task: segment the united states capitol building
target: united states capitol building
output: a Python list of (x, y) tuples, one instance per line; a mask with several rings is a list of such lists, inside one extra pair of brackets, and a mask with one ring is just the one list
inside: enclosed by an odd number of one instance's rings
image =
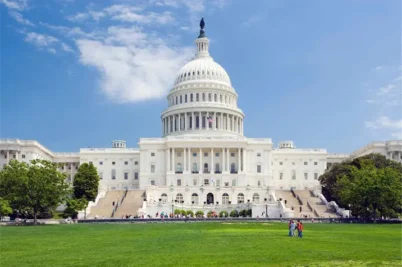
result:
[(44, 159), (65, 164), (59, 171), (66, 172), (68, 180), (71, 184), (80, 163), (91, 163), (97, 168), (100, 178), (99, 194), (95, 202), (91, 202), (87, 209), (88, 217), (112, 217), (117, 218), (129, 214), (142, 214), (154, 217), (156, 213), (170, 213), (174, 209), (180, 209), (196, 211), (224, 211), (251, 209), (253, 217), (341, 216), (344, 209), (329, 204), (321, 194), (320, 184), (318, 179), (332, 164), (371, 153), (380, 153), (391, 159), (401, 162), (402, 156), (402, 140), (379, 142), (373, 142), (350, 154), (331, 154), (324, 149), (310, 148), (300, 149), (291, 141), (281, 141), (276, 146), (270, 138), (249, 138), (243, 135), (245, 115), (237, 104), (239, 97), (232, 85), (229, 75), (209, 54), (210, 43), (202, 27), (199, 37), (195, 40), (196, 52), (193, 59), (181, 68), (167, 97), (167, 107), (161, 115), (162, 138), (140, 138), (137, 148), (129, 148), (124, 140), (113, 140), (110, 148), (83, 148), (77, 153), (54, 153), (36, 141), (13, 139), (0, 139), (0, 169), (12, 159), (28, 162), (34, 159)]

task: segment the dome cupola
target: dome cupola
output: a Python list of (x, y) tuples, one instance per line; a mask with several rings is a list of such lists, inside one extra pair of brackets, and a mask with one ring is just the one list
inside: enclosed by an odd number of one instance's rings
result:
[(225, 70), (217, 63), (212, 58), (209, 53), (209, 47), (210, 41), (206, 36), (204, 28), (205, 23), (203, 18), (200, 23), (200, 33), (195, 42), (196, 46), (196, 52), (191, 61), (181, 68), (176, 77), (173, 87), (168, 96), (168, 108), (162, 113), (163, 135), (194, 134), (231, 134), (242, 135), (244, 114), (237, 106), (237, 95), (231, 84), (229, 76)]

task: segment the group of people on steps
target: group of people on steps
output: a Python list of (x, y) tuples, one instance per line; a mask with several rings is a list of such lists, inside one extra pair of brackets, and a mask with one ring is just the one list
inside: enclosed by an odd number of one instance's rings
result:
[(296, 224), (296, 222), (292, 220), (290, 220), (289, 223), (288, 228), (289, 226), (289, 236), (292, 237), (296, 236), (295, 234), (295, 230), (297, 230), (298, 234), (297, 236), (300, 238), (302, 238), (303, 234), (303, 231), (304, 227), (301, 221), (299, 219)]

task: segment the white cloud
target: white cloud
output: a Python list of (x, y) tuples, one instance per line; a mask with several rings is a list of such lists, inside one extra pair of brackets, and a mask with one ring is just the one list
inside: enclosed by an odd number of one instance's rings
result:
[(370, 99), (365, 101), (369, 104), (371, 104), (375, 103), (375, 100)]
[(51, 45), (54, 43), (58, 42), (58, 39), (52, 36), (41, 34), (40, 34), (33, 32), (29, 32), (26, 36), (25, 41), (32, 44), (36, 46), (42, 47), (46, 47)]
[(98, 21), (102, 18), (106, 16), (107, 15), (103, 12), (91, 11), (89, 11), (85, 13), (77, 13), (76, 15), (70, 16), (67, 18), (71, 21), (77, 22), (86, 20), (90, 18), (96, 21)]
[(169, 12), (164, 12), (160, 14), (152, 12), (150, 12), (144, 15), (137, 13), (129, 11), (130, 12), (123, 12), (112, 16), (111, 19), (114, 20), (122, 21), (127, 22), (135, 22), (145, 24), (157, 23), (158, 24), (166, 24), (174, 21), (174, 19), (171, 13)]
[(393, 120), (391, 119), (387, 116), (380, 116), (374, 121), (366, 121), (365, 124), (366, 128), (373, 129), (402, 129), (402, 120)]
[(35, 26), (32, 22), (27, 19), (25, 19), (21, 13), (14, 11), (10, 11), (9, 14), (11, 17), (15, 19), (18, 23), (29, 26)]
[(390, 83), (392, 84), (389, 84), (385, 86), (380, 88), (379, 91), (378, 93), (377, 91), (377, 95), (385, 95), (390, 93), (396, 86), (397, 85)]
[(108, 36), (102, 41), (83, 39), (77, 40), (77, 45), (80, 52), (80, 62), (85, 65), (95, 67), (101, 74), (100, 84), (103, 92), (107, 97), (113, 101), (122, 103), (143, 101), (147, 100), (160, 98), (166, 95), (170, 88), (169, 86), (173, 80), (177, 72), (193, 54), (192, 49), (187, 47), (175, 48), (170, 47), (164, 43), (161, 39), (145, 33), (138, 28), (109, 27), (108, 32)]
[(377, 66), (372, 70), (376, 71), (379, 71), (383, 69), (385, 67), (383, 65), (379, 65)]
[(29, 1), (25, 0), (0, 0), (0, 3), (3, 3), (7, 8), (12, 9), (18, 10), (20, 11), (24, 10), (28, 7), (27, 2)]
[(74, 51), (71, 47), (63, 42), (62, 41), (61, 46), (62, 50), (66, 52), (70, 52), (73, 53)]
[(243, 22), (243, 26), (248, 27), (249, 27), (255, 24), (259, 23), (264, 20), (264, 17), (258, 15), (254, 15), (252, 16), (245, 21)]
[(393, 133), (391, 133), (391, 136), (397, 139), (402, 139), (402, 129), (401, 131)]

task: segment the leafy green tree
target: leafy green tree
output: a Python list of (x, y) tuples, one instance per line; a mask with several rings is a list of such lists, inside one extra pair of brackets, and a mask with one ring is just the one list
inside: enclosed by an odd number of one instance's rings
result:
[(236, 210), (232, 210), (230, 213), (230, 217), (239, 217), (239, 212)]
[(196, 217), (200, 217), (204, 216), (204, 212), (202, 211), (198, 211), (195, 213)]
[(58, 164), (44, 160), (32, 160), (29, 165), (25, 163), (12, 160), (0, 173), (0, 196), (9, 201), (12, 208), (21, 212), (27, 212), (33, 215), (35, 225), (37, 222), (37, 217), (38, 213), (44, 210), (51, 210), (55, 208), (65, 200), (70, 191), (67, 183), (65, 174), (61, 173), (57, 170)]
[(10, 206), (9, 201), (4, 199), (0, 197), (0, 218), (12, 213), (12, 208)]
[(99, 181), (99, 176), (97, 171), (93, 164), (84, 163), (80, 165), (80, 166), (77, 172), (74, 177), (73, 187), (74, 189), (74, 198), (79, 199), (85, 198), (89, 203), (89, 201), (95, 201), (98, 193)]
[(77, 218), (78, 212), (81, 210), (85, 209), (88, 203), (88, 201), (84, 198), (80, 199), (68, 199), (66, 203), (66, 208), (64, 211), (64, 216), (68, 217), (69, 216), (74, 219)]
[(226, 211), (221, 211), (219, 214), (220, 219), (221, 218), (226, 217), (228, 217), (228, 212)]
[(190, 210), (189, 210), (185, 213), (189, 216), (194, 217), (194, 212)]

